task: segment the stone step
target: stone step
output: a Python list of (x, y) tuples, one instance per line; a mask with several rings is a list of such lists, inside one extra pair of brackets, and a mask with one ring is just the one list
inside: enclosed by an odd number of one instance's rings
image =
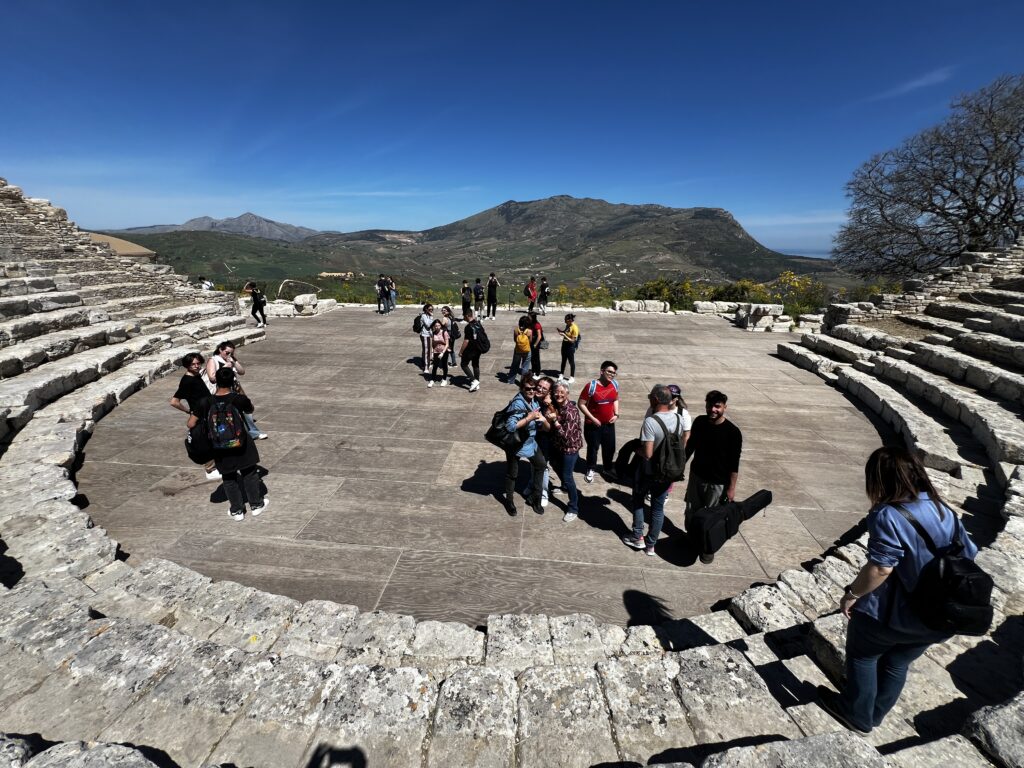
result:
[(84, 326), (92, 322), (101, 322), (111, 318), (104, 308), (81, 306), (35, 313), (14, 320), (0, 321), (0, 349), (5, 347), (56, 331)]
[(60, 273), (63, 278), (80, 286), (101, 286), (119, 284), (127, 280), (143, 282), (143, 278), (151, 277), (134, 269), (127, 269), (119, 264), (112, 264), (102, 269), (98, 269), (67, 271)]
[(892, 335), (871, 327), (853, 324), (842, 324), (834, 327), (830, 330), (829, 335), (834, 338), (848, 343), (848, 361), (851, 363), (868, 358), (863, 356), (858, 357), (855, 353), (854, 347), (859, 347), (867, 350), (878, 351), (903, 347), (909, 339)]
[[(78, 292), (85, 302), (109, 301), (113, 299), (155, 295), (160, 293), (161, 283), (149, 280), (129, 281), (105, 284), (95, 284), (82, 287)], [(174, 295), (168, 291), (168, 298)]]
[(1024, 303), (1024, 293), (1016, 290), (994, 288), (978, 289), (961, 293), (959, 298), (964, 302), (975, 303), (992, 307), (1001, 307), (1008, 304), (1017, 304)]
[[(1009, 371), (970, 355), (944, 347), (916, 341), (907, 344), (905, 348), (913, 352), (908, 361), (922, 368), (935, 372), (980, 391), (1003, 399), (1018, 406), (1024, 406), (1024, 374)], [(1024, 357), (1024, 342), (1019, 345)], [(971, 338), (972, 334), (963, 338)]]
[(186, 306), (177, 306), (151, 311), (140, 311), (137, 316), (141, 321), (156, 322), (168, 326), (176, 325), (216, 316), (225, 316), (225, 310), (222, 305), (210, 303), (205, 303)]
[(76, 274), (84, 272), (99, 271), (99, 272), (120, 269), (124, 266), (120, 257), (103, 256), (99, 255), (84, 256), (80, 254), (70, 254), (62, 257), (48, 258), (42, 258), (35, 260), (41, 267), (51, 269), (57, 274)]
[(944, 428), (894, 388), (868, 373), (851, 368), (845, 368), (837, 371), (836, 386), (849, 393), (878, 415), (902, 436), (907, 446), (918, 454), (926, 466), (949, 474), (958, 475), (967, 462), (961, 458), (959, 449)]
[(1013, 371), (1024, 372), (1024, 342), (1014, 340), (994, 334), (976, 332), (962, 334), (954, 338), (951, 344), (955, 349), (974, 358), (986, 360)]
[(899, 321), (906, 324), (927, 329), (952, 338), (956, 338), (961, 335), (970, 333), (969, 329), (965, 328), (962, 323), (921, 314), (908, 314), (896, 316)]
[(0, 379), (7, 379), (23, 373), (45, 363), (60, 359), (84, 350), (125, 341), (140, 332), (139, 323), (133, 320), (114, 320), (95, 323), (76, 328), (45, 334), (13, 346), (0, 349)]
[(969, 318), (989, 319), (999, 311), (979, 304), (954, 301), (946, 302), (932, 302), (925, 309), (926, 315), (962, 323)]
[(16, 277), (0, 279), (0, 297), (24, 296), (39, 293), (56, 292), (56, 285), (51, 277)]
[[(0, 277), (7, 279), (14, 278), (45, 277), (52, 277), (53, 270), (45, 268), (32, 261), (11, 261), (4, 259), (0, 259)], [(3, 254), (3, 244), (0, 242), (0, 254)]]
[(836, 375), (835, 370), (844, 365), (829, 358), (815, 353), (800, 345), (791, 343), (782, 343), (777, 345), (777, 354), (780, 358), (800, 367), (813, 372), (817, 374), (827, 381), (835, 381)]
[(998, 401), (952, 384), (948, 378), (928, 372), (911, 363), (887, 357), (873, 359), (873, 368), (875, 376), (898, 385), (923, 398), (968, 428), (985, 449), (993, 463), (1024, 464), (1024, 427), (1020, 414), (1008, 410)]
[[(839, 331), (835, 335), (805, 334), (801, 337), (800, 343), (809, 350), (843, 363), (853, 363), (859, 360), (865, 360), (879, 353), (877, 348), (873, 349), (860, 342), (863, 337), (866, 343), (870, 343), (869, 339), (879, 338), (879, 334), (872, 334), (867, 338), (860, 334), (855, 335), (856, 342), (843, 340), (844, 331), (853, 330), (856, 326), (837, 326), (832, 332)], [(898, 343), (897, 337), (886, 337), (894, 344)], [(865, 332), (870, 334), (870, 330), (865, 328)]]
[(72, 307), (82, 306), (83, 298), (78, 293), (54, 291), (29, 295), (0, 298), (0, 322), (21, 318), (37, 313)]

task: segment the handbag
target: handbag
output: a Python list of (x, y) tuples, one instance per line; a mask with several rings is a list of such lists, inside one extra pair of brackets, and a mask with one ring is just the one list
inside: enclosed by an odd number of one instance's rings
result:
[(549, 343), (546, 339), (542, 339), (537, 346), (538, 346), (539, 349), (548, 349), (549, 347)]

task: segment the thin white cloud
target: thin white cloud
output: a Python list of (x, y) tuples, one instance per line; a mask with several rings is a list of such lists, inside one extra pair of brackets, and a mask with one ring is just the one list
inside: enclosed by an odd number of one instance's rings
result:
[(927, 87), (938, 85), (949, 80), (956, 69), (952, 66), (945, 66), (926, 73), (918, 77), (899, 84), (887, 90), (864, 99), (864, 103), (893, 99)]

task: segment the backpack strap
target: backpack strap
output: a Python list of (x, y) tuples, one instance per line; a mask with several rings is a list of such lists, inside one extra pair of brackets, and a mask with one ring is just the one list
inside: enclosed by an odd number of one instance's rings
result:
[(932, 538), (920, 523), (904, 505), (898, 503), (893, 506), (913, 527), (933, 557), (938, 557), (937, 548)]
[(588, 399), (593, 397), (595, 393), (599, 381), (595, 379), (590, 382), (588, 389)]

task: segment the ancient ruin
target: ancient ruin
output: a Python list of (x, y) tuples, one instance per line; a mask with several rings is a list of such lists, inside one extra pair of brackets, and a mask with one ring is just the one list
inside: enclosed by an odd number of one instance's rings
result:
[(175, 369), (182, 354), (228, 337), (242, 345), (262, 340), (265, 330), (247, 328), (234, 294), (194, 290), (165, 266), (118, 257), (77, 229), (64, 212), (0, 180), (0, 431), (4, 440), (0, 461), (0, 734), (0, 758), (16, 766), (315, 766), (364, 760), (371, 766), (566, 766), (667, 764), (717, 766), (1024, 766), (1024, 693), (1021, 689), (1024, 579), (1024, 247), (964, 256), (963, 265), (869, 303), (830, 307), (821, 332), (779, 344), (779, 356), (813, 372), (875, 413), (917, 450), (983, 550), (978, 560), (996, 580), (998, 620), (986, 638), (957, 638), (932, 648), (914, 666), (902, 698), (887, 722), (866, 740), (848, 733), (814, 703), (813, 685), (837, 681), (842, 671), (845, 619), (835, 613), (837, 598), (866, 558), (863, 538), (835, 545), (810, 564), (738, 594), (721, 610), (650, 626), (621, 627), (584, 615), (492, 614), (483, 629), (318, 600), (300, 601), (201, 574), (159, 557), (128, 565), (119, 555), (117, 543), (76, 504), (78, 462), (96, 423), (133, 394)]

